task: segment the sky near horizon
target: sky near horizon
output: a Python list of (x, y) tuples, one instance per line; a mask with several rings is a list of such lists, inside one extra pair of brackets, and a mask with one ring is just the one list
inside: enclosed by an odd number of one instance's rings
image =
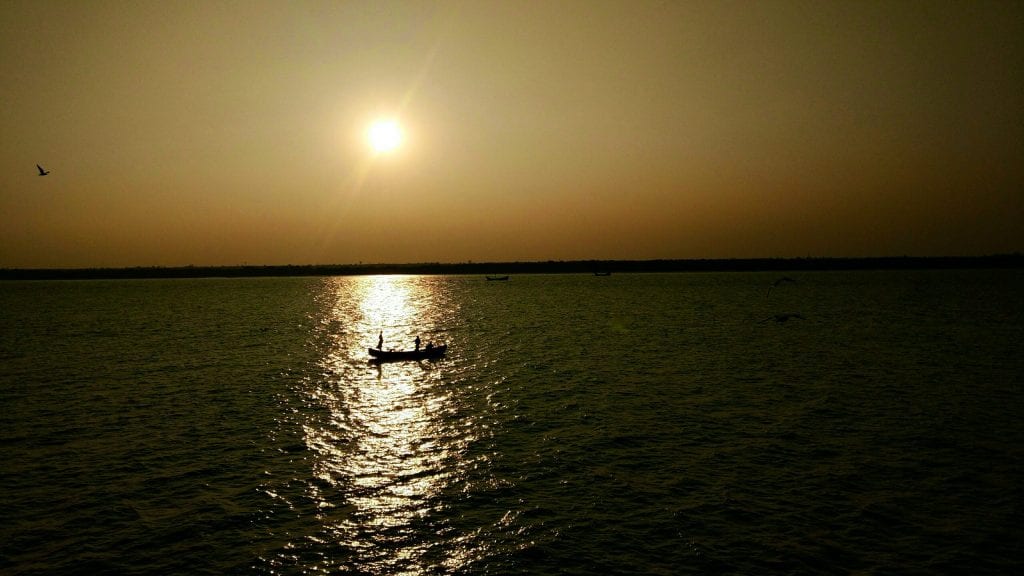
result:
[[(835, 256), (978, 255), (1024, 251), (1024, 2), (813, 1), (293, 2), (11, 1), (0, 3), (0, 267), (60, 267)], [(376, 118), (395, 118), (404, 136), (398, 149), (378, 153), (366, 142), (366, 131)]]

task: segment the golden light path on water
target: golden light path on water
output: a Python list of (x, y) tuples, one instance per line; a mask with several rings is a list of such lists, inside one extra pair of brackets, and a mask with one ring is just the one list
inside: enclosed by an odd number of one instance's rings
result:
[(376, 345), (380, 332), (384, 334), (385, 348), (412, 349), (415, 336), (420, 334), (424, 344), (446, 328), (444, 324), (452, 320), (450, 306), (443, 305), (436, 285), (416, 276), (369, 276), (330, 279), (329, 347), (321, 362), (325, 380), (309, 391), (315, 402), (327, 410), (326, 420), (309, 422), (303, 429), (307, 446), (314, 456), (311, 489), (323, 525), (320, 538), (349, 551), (360, 571), (379, 574), (420, 574), (435, 570), (439, 564), (456, 567), (467, 561), (455, 547), (439, 545), (430, 518), (442, 492), (451, 485), (465, 465), (465, 446), (473, 440), (472, 431), (450, 415), (458, 409), (444, 371), (445, 360), (372, 364), (366, 348)]

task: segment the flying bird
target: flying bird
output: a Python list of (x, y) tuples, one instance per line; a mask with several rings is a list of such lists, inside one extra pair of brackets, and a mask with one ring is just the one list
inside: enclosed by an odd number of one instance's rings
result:
[(777, 314), (768, 317), (761, 321), (762, 322), (773, 320), (778, 323), (786, 322), (791, 319), (806, 319), (801, 314), (795, 313), (785, 313), (781, 314)]
[(38, 176), (45, 176), (49, 174), (50, 172), (46, 170), (44, 170), (41, 166), (37, 164), (37, 168), (39, 172)]
[(773, 288), (785, 283), (795, 283), (797, 281), (787, 276), (785, 276), (775, 280), (768, 289), (766, 294), (766, 298), (769, 296)]

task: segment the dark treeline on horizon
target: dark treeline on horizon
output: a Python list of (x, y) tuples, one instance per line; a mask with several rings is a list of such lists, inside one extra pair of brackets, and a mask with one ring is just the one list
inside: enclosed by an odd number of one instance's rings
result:
[(179, 278), (290, 276), (324, 276), (400, 274), (490, 275), (568, 273), (642, 273), (675, 272), (865, 270), (1006, 268), (1024, 268), (1024, 254), (1011, 254), (974, 257), (909, 257), (841, 258), (800, 258), (605, 260), (462, 263), (296, 265), (185, 266), (181, 267), (74, 268), (60, 269), (0, 268), (0, 280)]

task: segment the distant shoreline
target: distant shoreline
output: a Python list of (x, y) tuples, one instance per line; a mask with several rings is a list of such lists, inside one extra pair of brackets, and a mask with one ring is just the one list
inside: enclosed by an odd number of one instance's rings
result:
[(0, 280), (50, 280), (242, 277), (327, 276), (394, 274), (459, 275), (579, 273), (583, 274), (606, 273), (707, 272), (869, 270), (1024, 268), (1024, 254), (1011, 254), (974, 257), (919, 257), (695, 259), (543, 261), (525, 262), (376, 264), (212, 266), (95, 268), (0, 268)]

